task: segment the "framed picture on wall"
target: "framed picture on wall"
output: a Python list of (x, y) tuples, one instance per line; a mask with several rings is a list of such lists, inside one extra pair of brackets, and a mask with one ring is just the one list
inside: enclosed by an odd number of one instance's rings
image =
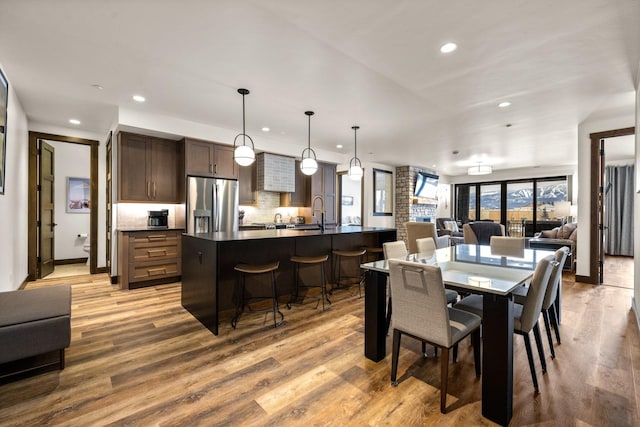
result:
[(393, 174), (389, 171), (378, 169), (373, 169), (373, 183), (374, 187), (373, 196), (374, 197), (373, 204), (373, 216), (393, 216)]
[(1, 69), (0, 70), (0, 194), (5, 194), (6, 160), (6, 150), (7, 128), (7, 118), (8, 96), (8, 82)]
[(66, 212), (69, 213), (90, 213), (90, 178), (67, 177), (67, 189)]

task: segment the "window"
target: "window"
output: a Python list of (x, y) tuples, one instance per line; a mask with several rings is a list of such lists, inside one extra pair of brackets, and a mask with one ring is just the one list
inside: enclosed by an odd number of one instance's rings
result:
[(480, 205), (479, 220), (490, 220), (496, 222), (501, 222), (501, 184), (492, 184), (486, 185), (480, 185)]

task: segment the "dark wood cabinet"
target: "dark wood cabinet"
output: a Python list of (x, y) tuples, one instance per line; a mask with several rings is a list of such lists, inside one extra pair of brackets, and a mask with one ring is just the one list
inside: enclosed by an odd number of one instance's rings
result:
[(258, 201), (256, 187), (257, 171), (256, 162), (248, 166), (242, 166), (238, 167), (239, 171), (238, 185), (239, 189), (239, 205), (257, 205)]
[(311, 203), (311, 177), (303, 174), (300, 168), (300, 161), (295, 161), (295, 192), (280, 193), (280, 206), (285, 207), (309, 207)]
[(336, 214), (336, 165), (332, 164), (318, 162), (318, 169), (315, 174), (311, 176), (311, 199), (316, 196), (320, 196), (323, 198), (325, 211), (325, 224), (329, 226), (337, 225)]
[(151, 201), (156, 202), (175, 203), (180, 202), (180, 197), (178, 174), (179, 165), (182, 161), (178, 144), (174, 141), (142, 135), (120, 132), (119, 137), (118, 170), (119, 182), (118, 201), (145, 202)]
[(233, 159), (233, 147), (231, 146), (217, 144), (207, 141), (185, 138), (184, 142), (185, 146), (185, 169), (187, 175), (221, 178), (232, 179), (238, 179), (239, 171), (239, 167)]

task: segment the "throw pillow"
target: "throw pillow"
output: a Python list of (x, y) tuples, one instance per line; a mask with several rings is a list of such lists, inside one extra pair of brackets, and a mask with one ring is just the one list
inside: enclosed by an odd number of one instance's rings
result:
[(444, 221), (444, 225), (446, 230), (448, 230), (452, 232), (458, 232), (459, 230), (456, 222), (454, 221)]
[(546, 238), (550, 238), (554, 239), (557, 238), (558, 230), (558, 228), (553, 228), (555, 229), (548, 230), (544, 230), (540, 233), (540, 237)]

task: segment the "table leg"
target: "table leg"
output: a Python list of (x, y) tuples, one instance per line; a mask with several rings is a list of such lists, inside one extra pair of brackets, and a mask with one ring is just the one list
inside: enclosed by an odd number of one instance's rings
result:
[(513, 385), (513, 299), (512, 295), (502, 296), (484, 294), (483, 300), (483, 314), (484, 312), (482, 331), (483, 335), (482, 346), (483, 355), (482, 362), (482, 415), (487, 418), (501, 425), (508, 425), (512, 417)]
[(385, 344), (386, 338), (386, 320), (385, 316), (386, 284), (387, 275), (376, 271), (367, 270), (366, 274), (364, 310), (364, 325), (365, 357), (376, 362), (385, 358), (386, 352)]

